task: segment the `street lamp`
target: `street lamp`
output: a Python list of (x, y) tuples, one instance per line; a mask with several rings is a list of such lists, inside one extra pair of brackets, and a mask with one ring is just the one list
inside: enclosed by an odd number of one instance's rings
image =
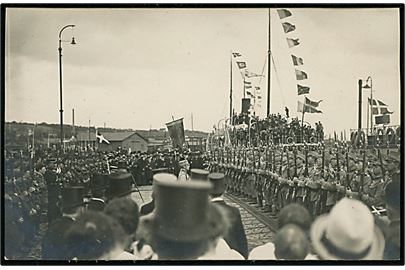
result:
[[(61, 148), (63, 148), (63, 140), (64, 136), (63, 131), (63, 106), (62, 87), (62, 42), (68, 42), (70, 41), (65, 41), (61, 39), (62, 35), (62, 32), (67, 28), (73, 28), (76, 26), (74, 25), (66, 25), (60, 30), (59, 35), (59, 49), (58, 47), (59, 55), (59, 78), (60, 98), (60, 111), (59, 109), (60, 115), (60, 136)], [(74, 38), (73, 36), (70, 42), (70, 44), (75, 45), (76, 43)]]
[[(370, 89), (370, 99), (367, 103), (367, 133), (368, 135), (369, 125), (369, 115), (370, 113), (371, 130), (370, 128), (371, 134), (372, 136), (373, 132), (373, 100), (372, 91), (373, 93), (372, 84), (372, 79), (369, 75), (365, 82), (366, 84), (364, 87), (363, 85), (363, 89)], [(371, 105), (371, 111), (370, 108), (370, 103)], [(369, 112), (370, 111), (372, 112)]]

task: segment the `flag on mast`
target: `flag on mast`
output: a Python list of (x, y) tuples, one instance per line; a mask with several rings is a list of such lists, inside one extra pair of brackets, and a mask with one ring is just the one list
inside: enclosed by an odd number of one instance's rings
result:
[(287, 38), (287, 42), (290, 49), (291, 48), (300, 44), (298, 37), (297, 39), (295, 39)]
[(103, 135), (99, 133), (97, 129), (96, 130), (96, 139), (100, 140), (98, 141), (100, 142), (97, 142), (101, 144), (105, 142), (106, 144), (110, 144), (110, 143)]
[(299, 80), (304, 80), (308, 78), (308, 75), (303, 71), (295, 69), (296, 79)]
[(185, 141), (185, 135), (183, 122), (183, 118), (182, 118), (166, 123), (167, 128), (172, 142), (173, 147), (183, 147), (183, 145)]
[(289, 10), (285, 9), (277, 9), (277, 13), (278, 13), (280, 19), (283, 19), (288, 17), (292, 15), (292, 14)]
[(282, 24), (284, 32), (287, 33), (294, 31), (296, 28), (296, 26), (287, 22), (283, 22)]
[(299, 66), (304, 64), (303, 59), (294, 55), (291, 55), (294, 66)]
[(304, 86), (297, 84), (297, 87), (298, 95), (307, 94), (310, 92), (310, 88), (306, 86)]

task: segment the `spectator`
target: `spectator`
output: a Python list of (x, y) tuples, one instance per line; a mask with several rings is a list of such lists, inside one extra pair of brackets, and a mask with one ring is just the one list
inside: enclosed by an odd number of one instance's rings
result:
[(68, 248), (67, 253), (68, 259), (87, 260), (112, 260), (118, 257), (123, 253), (125, 245), (125, 235), (122, 228), (116, 220), (99, 211), (95, 212), (89, 211), (79, 217), (75, 223), (67, 230), (64, 238)]
[(378, 227), (374, 225), (374, 219), (368, 207), (358, 200), (343, 198), (332, 208), (329, 214), (319, 216), (314, 222), (311, 228), (311, 236), (312, 244), (319, 258), (325, 260), (378, 260), (382, 259), (383, 255), (385, 241), (382, 233)]

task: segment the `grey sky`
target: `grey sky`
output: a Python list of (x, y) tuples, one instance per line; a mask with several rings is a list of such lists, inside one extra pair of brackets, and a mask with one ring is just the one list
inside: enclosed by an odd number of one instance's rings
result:
[[(105, 121), (109, 127), (143, 129), (163, 127), (165, 122), (170, 121), (172, 116), (185, 118), (185, 127), (191, 129), (190, 114), (194, 114), (194, 129), (210, 131), (213, 125), (229, 114), (229, 64), (231, 51), (242, 53), (251, 72), (261, 73), (267, 53), (267, 9), (13, 9), (8, 9), (6, 31), (6, 121), (59, 122), (58, 50), (58, 32), (66, 24), (76, 24), (74, 31), (66, 29), (63, 34), (64, 39), (76, 38), (77, 45), (63, 44), (64, 111), (65, 123), (71, 123), (71, 109), (76, 109), (75, 124), (87, 125), (90, 117), (92, 125), (103, 126)], [(303, 99), (296, 94), (296, 82), (290, 56), (291, 52), (304, 59), (304, 66), (299, 68), (308, 73), (309, 79), (300, 83), (311, 87), (310, 100), (323, 100), (320, 107), (324, 114), (306, 114), (304, 119), (310, 123), (323, 121), (327, 133), (357, 127), (357, 80), (372, 77), (375, 98), (383, 100), (394, 113), (391, 117), (391, 124), (398, 124), (400, 111), (399, 52), (399, 11), (391, 9), (289, 9), (294, 14), (285, 20), (297, 26), (294, 32), (284, 34), (274, 8), (272, 12), (272, 49), (276, 66), (272, 73), (272, 111), (284, 113), (284, 106), (289, 106), (291, 116), (301, 116), (297, 112), (297, 101)], [(242, 93), (242, 79), (234, 63), (233, 81), (235, 109), (240, 112), (240, 100)], [(257, 110), (258, 115), (264, 115), (266, 96), (266, 78), (260, 83), (264, 93), (262, 107)], [(285, 37), (300, 38), (300, 45), (289, 50)], [(364, 93), (363, 127), (367, 124), (365, 108), (368, 91)]]

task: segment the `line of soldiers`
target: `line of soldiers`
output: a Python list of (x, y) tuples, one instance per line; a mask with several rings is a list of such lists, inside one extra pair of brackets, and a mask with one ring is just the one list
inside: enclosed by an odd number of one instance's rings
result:
[(377, 208), (383, 205), (383, 198), (385, 186), (393, 173), (399, 171), (399, 152), (392, 152), (384, 155), (379, 149), (376, 153), (337, 146), (326, 149), (322, 144), (315, 146), (297, 146), (293, 145), (286, 147), (254, 147), (250, 148), (238, 147), (217, 148), (209, 153), (211, 160), (209, 169), (223, 172), (227, 177), (227, 192), (248, 198), (272, 214), (277, 214), (282, 207), (294, 202), (304, 205), (310, 212), (314, 216), (327, 212), (343, 197), (355, 198), (362, 201), (371, 208)]

